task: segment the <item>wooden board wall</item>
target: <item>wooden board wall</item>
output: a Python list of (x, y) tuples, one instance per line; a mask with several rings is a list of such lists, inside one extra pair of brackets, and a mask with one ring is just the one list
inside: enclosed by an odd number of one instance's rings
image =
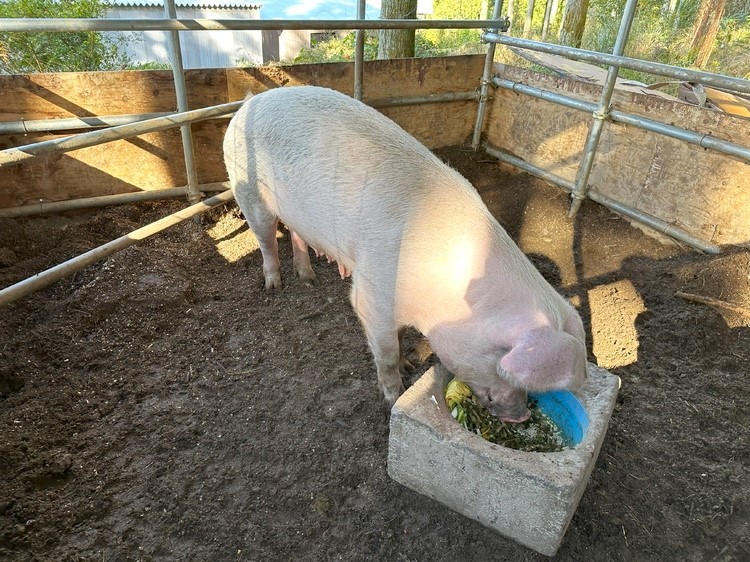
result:
[[(635, 127), (607, 121), (605, 125), (589, 183), (592, 189), (684, 229), (698, 238), (720, 244), (750, 244), (750, 166), (747, 162)], [(490, 144), (574, 182), (592, 116), (586, 113), (498, 88), (489, 109), (485, 133)], [(612, 102), (615, 109), (671, 124), (750, 147), (750, 120), (646, 94), (616, 91)], [(588, 101), (598, 101), (600, 88), (591, 84), (527, 71), (498, 64), (495, 69), (502, 77)]]
[[(591, 188), (675, 225), (700, 238), (720, 244), (750, 244), (750, 167), (746, 162), (630, 126), (607, 122), (590, 180)], [(179, 131), (172, 130), (35, 160), (0, 170), (0, 208), (32, 203), (173, 187), (186, 184)], [(172, 111), (177, 110), (170, 71), (39, 74), (26, 76), (0, 76), (0, 121)], [(487, 140), (493, 145), (573, 181), (591, 120), (589, 114), (504, 90), (496, 90), (484, 124)], [(195, 70), (187, 73), (190, 108), (205, 107), (243, 98), (248, 91), (258, 93), (269, 88), (305, 84), (323, 85), (351, 94), (353, 87), (353, 66), (350, 62), (297, 66)], [(364, 88), (366, 100), (474, 90), (480, 82), (483, 56), (432, 58), (366, 62)], [(615, 108), (749, 146), (750, 120), (644, 94), (617, 91), (613, 100)], [(390, 108), (381, 110), (431, 148), (463, 144), (471, 134), (476, 113), (475, 101)], [(220, 147), (227, 120), (219, 119), (193, 125), (199, 181), (205, 183), (226, 180)], [(599, 88), (591, 84), (539, 74), (498, 64), (495, 71), (507, 78), (590, 101), (598, 101)], [(0, 135), (0, 149), (57, 137), (50, 135)]]
[[(40, 201), (54, 201), (180, 186), (186, 183), (179, 130), (174, 129), (61, 154), (38, 158), (22, 164), (0, 169), (0, 209)], [(176, 104), (171, 71), (131, 71), (0, 76), (0, 121), (8, 121), (176, 111)], [(306, 84), (326, 86), (351, 94), (353, 89), (353, 63), (329, 63), (314, 65), (276, 66), (240, 69), (215, 69), (193, 70), (186, 73), (190, 108), (206, 107), (241, 99), (249, 92), (258, 93), (270, 88)], [(365, 100), (455, 92), (468, 92), (477, 88), (481, 77), (484, 57), (480, 55), (427, 59), (410, 59), (366, 62), (364, 85)], [(476, 114), (476, 102), (452, 102), (382, 109), (382, 111), (431, 148), (461, 144), (471, 135)], [(227, 180), (220, 149), (227, 119), (218, 119), (192, 125), (199, 183), (207, 183)], [(48, 134), (0, 135), (0, 150), (58, 137)]]

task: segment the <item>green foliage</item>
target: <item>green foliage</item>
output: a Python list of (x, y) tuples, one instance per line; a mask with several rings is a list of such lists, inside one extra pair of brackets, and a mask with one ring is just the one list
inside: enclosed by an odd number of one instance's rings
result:
[[(680, 0), (674, 13), (668, 13), (669, 0), (640, 0), (637, 13), (625, 51), (626, 56), (680, 66), (690, 66), (694, 57), (689, 48), (690, 34), (701, 0)], [(750, 74), (750, 0), (729, 0), (715, 49), (707, 70), (747, 78)], [(582, 48), (602, 52), (612, 52), (626, 0), (591, 0)], [(486, 52), (486, 46), (480, 42), (481, 30), (419, 30), (416, 34), (416, 56), (423, 57)], [(303, 50), (294, 63), (312, 63), (330, 61), (353, 61), (355, 33), (344, 36), (320, 42), (311, 48)], [(472, 19), (480, 17), (481, 0), (434, 0), (432, 19)], [(514, 8), (515, 22), (512, 34), (519, 36), (523, 27), (528, 0), (516, 0)], [(545, 10), (545, 0), (536, 0), (531, 38), (539, 38)], [(377, 54), (377, 32), (366, 32), (365, 59), (375, 59)], [(622, 69), (620, 73), (624, 78), (651, 83), (664, 79), (660, 77)], [(553, 14), (547, 41), (555, 41), (563, 4), (561, 0), (557, 14)], [(498, 49), (498, 59), (513, 64), (530, 65), (504, 49)], [(489, 2), (490, 14), (493, 2)]]
[[(512, 26), (510, 33), (515, 36), (521, 36), (525, 24), (526, 14), (528, 7), (528, 0), (515, 0), (513, 8)], [(532, 21), (532, 38), (538, 39), (541, 35), (541, 30), (546, 9), (546, 0), (535, 0)], [(560, 0), (558, 4), (558, 9), (556, 14), (551, 14), (551, 24), (548, 39), (555, 36), (561, 21), (563, 8), (565, 1)], [(503, 13), (508, 13), (507, 0), (504, 1)], [(554, 35), (551, 30), (555, 31)]]
[[(423, 33), (418, 31), (415, 38), (415, 57), (432, 57), (486, 52), (486, 45), (481, 43), (479, 33), (469, 38), (448, 33), (439, 35), (435, 41), (430, 39)], [(322, 41), (310, 48), (303, 49), (291, 63), (295, 64), (309, 64), (327, 62), (350, 62), (354, 60), (355, 54), (355, 33), (352, 32), (343, 37), (337, 37)], [(364, 60), (373, 60), (377, 59), (378, 43), (378, 37), (377, 32), (367, 32), (366, 33)]]
[[(467, 54), (487, 51), (485, 46), (480, 42), (481, 30), (466, 29), (462, 30), (438, 29), (427, 29), (417, 31), (417, 56), (444, 56), (452, 54)], [(433, 0), (433, 15), (428, 19), (478, 19), (482, 17), (481, 10), (481, 0)], [(489, 2), (489, 14), (492, 13), (494, 2)]]
[[(416, 57), (431, 57), (470, 54), (485, 53), (488, 46), (480, 41), (481, 31), (477, 30), (419, 30), (416, 35)], [(432, 34), (427, 33), (430, 31), (437, 31), (441, 33)]]
[(748, 12), (738, 14), (726, 17), (722, 19), (720, 30), (716, 40), (718, 48), (715, 49), (707, 69), (716, 72), (720, 72), (750, 80), (750, 2), (747, 6)]
[[(486, 46), (480, 42), (481, 30), (418, 30), (415, 39), (415, 56), (420, 57), (445, 56), (455, 54), (486, 53)], [(334, 37), (325, 41), (319, 41), (310, 48), (303, 49), (292, 63), (342, 62), (354, 60), (355, 32), (341, 37)], [(477, 19), (480, 15), (481, 0), (434, 0), (432, 19)], [(366, 35), (365, 48), (365, 60), (377, 59), (378, 39), (377, 31), (367, 31)], [(489, 1), (489, 7), (492, 11), (493, 2)]]
[[(324, 41), (318, 41), (311, 47), (302, 50), (292, 62), (296, 64), (301, 64), (327, 62), (340, 62), (353, 61), (354, 57), (356, 36), (356, 32), (351, 32), (342, 37), (333, 37)], [(365, 31), (365, 48), (364, 50), (365, 60), (373, 60), (377, 58), (378, 39), (376, 31)]]
[(128, 64), (123, 68), (126, 70), (169, 70), (172, 68), (170, 64), (165, 62), (153, 61), (149, 61), (141, 63)]
[[(702, 0), (677, 0), (673, 14), (669, 12), (670, 0), (639, 0), (637, 12), (625, 50), (626, 56), (690, 68), (696, 58), (689, 46), (694, 22)], [(750, 0), (728, 0), (714, 50), (706, 70), (746, 78), (750, 77)], [(585, 31), (581, 47), (588, 50), (611, 53), (616, 39), (626, 0), (590, 0)], [(509, 34), (520, 37), (523, 27), (528, 0), (515, 0), (513, 27)], [(531, 38), (539, 40), (544, 16), (545, 0), (536, 0)], [(529, 68), (532, 64), (504, 48), (498, 48), (497, 61)], [(621, 69), (620, 75), (625, 78), (650, 83), (664, 81), (663, 77)], [(551, 23), (547, 41), (556, 42), (564, 0), (560, 0), (557, 14), (552, 14)]]
[[(121, 69), (128, 65), (128, 59), (118, 51), (118, 42), (98, 32), (66, 32), (62, 33), (44, 32), (27, 33), (23, 32), (0, 33), (0, 70), (7, 73), (16, 74), (34, 72), (88, 71)], [(0, 3), (0, 18), (92, 18), (101, 17), (106, 12), (106, 3), (102, 0), (6, 0)]]
[[(689, 46), (695, 17), (700, 5), (700, 0), (682, 0), (673, 14), (669, 14), (663, 0), (642, 0), (639, 4), (624, 54), (631, 57), (685, 67), (691, 66), (695, 57)], [(715, 48), (707, 70), (732, 75), (747, 76), (750, 72), (750, 21), (746, 15), (731, 14), (729, 6), (722, 21), (722, 27), (717, 39)], [(582, 47), (586, 49), (602, 52), (612, 52), (626, 0), (592, 0)], [(623, 77), (648, 83), (663, 81), (662, 77), (622, 69), (620, 73)]]

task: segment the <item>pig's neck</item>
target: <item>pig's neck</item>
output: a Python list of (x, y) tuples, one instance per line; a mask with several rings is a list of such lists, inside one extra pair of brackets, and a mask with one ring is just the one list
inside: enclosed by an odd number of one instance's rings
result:
[(418, 327), (429, 339), (438, 356), (465, 357), (469, 363), (482, 363), (481, 356), (488, 363), (496, 361), (503, 350), (510, 349), (525, 330), (546, 326), (562, 329), (565, 323), (569, 306), (533, 266), (494, 219), (488, 219), (483, 243), (485, 252), (475, 257), (482, 263), (473, 263), (474, 275), (464, 287), (452, 292), (450, 284), (438, 284), (431, 313), (426, 314), (423, 328)]

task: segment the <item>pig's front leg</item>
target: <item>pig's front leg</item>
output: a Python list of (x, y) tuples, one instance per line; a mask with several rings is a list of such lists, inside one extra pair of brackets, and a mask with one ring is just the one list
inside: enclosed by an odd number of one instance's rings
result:
[(392, 316), (392, 311), (386, 311), (387, 304), (373, 302), (369, 295), (357, 285), (356, 271), (351, 298), (352, 305), (358, 316), (365, 330), (369, 345), (373, 354), (376, 365), (378, 382), (387, 404), (391, 407), (404, 391), (400, 368), (402, 364), (399, 333)]

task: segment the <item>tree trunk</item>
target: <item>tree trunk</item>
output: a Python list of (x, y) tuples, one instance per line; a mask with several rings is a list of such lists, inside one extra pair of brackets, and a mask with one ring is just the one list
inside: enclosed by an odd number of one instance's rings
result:
[[(380, 30), (378, 36), (378, 59), (406, 58), (415, 56), (415, 30)], [(381, 8), (381, 19), (416, 19), (417, 0), (383, 0)]]
[(568, 0), (565, 6), (562, 23), (559, 34), (559, 40), (561, 44), (576, 47), (580, 47), (585, 26), (589, 0)]
[(546, 42), (550, 24), (553, 16), (554, 18), (553, 11), (554, 5), (553, 0), (546, 0), (545, 9), (545, 13), (543, 22), (542, 26), (541, 39), (542, 42)]
[(507, 0), (507, 15), (509, 19), (511, 29), (512, 29), (514, 22), (514, 0)]
[(528, 0), (527, 10), (524, 24), (523, 33), (523, 37), (526, 38), (530, 37), (531, 33), (533, 15), (535, 0)]
[(696, 57), (693, 65), (699, 68), (704, 68), (708, 61), (713, 49), (715, 40), (719, 30), (721, 20), (726, 4), (726, 0), (702, 0), (701, 4), (693, 29), (690, 48), (696, 52)]

